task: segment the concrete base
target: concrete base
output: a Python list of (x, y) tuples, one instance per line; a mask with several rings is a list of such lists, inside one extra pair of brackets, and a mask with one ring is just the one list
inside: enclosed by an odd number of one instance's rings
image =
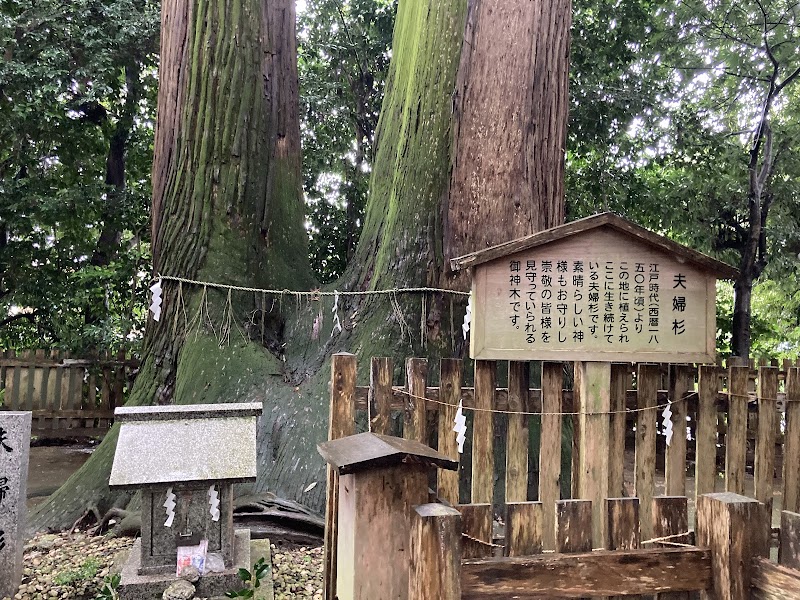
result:
[[(121, 600), (160, 600), (165, 589), (177, 579), (174, 573), (154, 575), (138, 575), (141, 559), (141, 539), (137, 539), (121, 571), (121, 580), (119, 590)], [(195, 585), (197, 589), (196, 596), (201, 597), (224, 596), (226, 592), (242, 589), (243, 583), (238, 576), (238, 569), (243, 568), (250, 570), (252, 568), (249, 530), (236, 530), (234, 544), (234, 566), (221, 573), (209, 573), (202, 577)]]

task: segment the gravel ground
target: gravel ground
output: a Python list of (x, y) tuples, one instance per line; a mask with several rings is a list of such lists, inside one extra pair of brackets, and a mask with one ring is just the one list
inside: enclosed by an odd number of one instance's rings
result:
[(323, 548), (310, 548), (302, 547), (294, 549), (278, 549), (273, 543), (272, 548), (274, 595), (276, 600), (300, 599), (305, 600), (323, 600)]
[(27, 544), (24, 550), (24, 572), (22, 585), (15, 596), (15, 600), (76, 599), (93, 599), (103, 587), (104, 579), (109, 573), (118, 554), (131, 546), (134, 541), (130, 538), (93, 537), (82, 533), (74, 533), (70, 535), (63, 533), (41, 535), (37, 536)]
[[(38, 535), (28, 543), (24, 550), (24, 573), (22, 585), (14, 600), (93, 600), (98, 595), (120, 552), (129, 548), (133, 543), (133, 538), (116, 538), (101, 536), (91, 536), (81, 533)], [(281, 548), (272, 544), (274, 591), (276, 600), (323, 600), (322, 548)]]

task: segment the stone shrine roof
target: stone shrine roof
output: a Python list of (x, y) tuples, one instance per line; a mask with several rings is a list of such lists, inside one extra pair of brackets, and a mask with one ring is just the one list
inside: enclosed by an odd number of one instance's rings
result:
[(233, 403), (205, 405), (183, 405), (160, 407), (124, 407), (115, 409), (115, 417), (121, 426), (109, 482), (110, 487), (137, 488), (143, 485), (203, 482), (240, 482), (253, 481), (256, 476), (256, 445), (257, 417), (262, 411), (262, 403)]

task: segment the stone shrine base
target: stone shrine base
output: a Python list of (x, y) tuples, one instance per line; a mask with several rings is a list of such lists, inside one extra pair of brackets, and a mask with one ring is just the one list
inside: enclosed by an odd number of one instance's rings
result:
[[(269, 563), (270, 555), (269, 540), (250, 540), (250, 530), (240, 529), (235, 531), (234, 550), (234, 564), (231, 568), (219, 573), (209, 573), (200, 578), (195, 584), (197, 597), (224, 596), (226, 592), (242, 589), (243, 583), (238, 576), (238, 571), (241, 567), (251, 571), (254, 562), (263, 555)], [(130, 551), (128, 558), (122, 568), (119, 592), (121, 600), (160, 600), (165, 589), (178, 579), (174, 573), (153, 575), (138, 575), (141, 559), (141, 539), (137, 539)], [(271, 579), (271, 571), (266, 574)]]

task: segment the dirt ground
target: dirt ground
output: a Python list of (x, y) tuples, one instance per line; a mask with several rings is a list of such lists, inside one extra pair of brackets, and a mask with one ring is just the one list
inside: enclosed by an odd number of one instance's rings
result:
[(87, 461), (97, 444), (91, 443), (74, 443), (67, 445), (36, 445), (31, 447), (27, 489), (27, 504), (29, 509), (42, 501), (59, 487), (76, 471)]

